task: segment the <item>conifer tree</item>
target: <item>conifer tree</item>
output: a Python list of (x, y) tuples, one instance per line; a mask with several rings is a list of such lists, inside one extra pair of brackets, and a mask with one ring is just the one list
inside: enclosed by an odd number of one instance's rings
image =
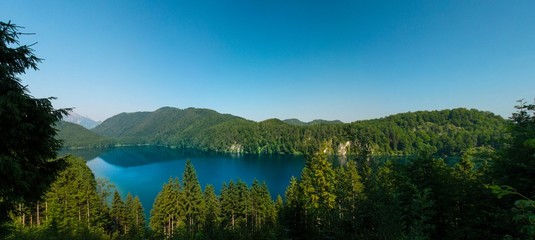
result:
[(45, 220), (47, 224), (53, 224), (63, 230), (63, 233), (67, 234), (76, 227), (92, 231), (99, 232), (103, 231), (107, 224), (107, 209), (100, 199), (96, 189), (96, 182), (92, 173), (83, 160), (72, 157), (67, 157), (66, 159), (68, 166), (65, 170), (61, 172), (44, 199), (45, 205)]
[(204, 217), (204, 201), (202, 192), (200, 184), (198, 181), (196, 173), (194, 168), (189, 159), (186, 164), (183, 176), (183, 188), (181, 200), (181, 205), (186, 219), (185, 223), (189, 232), (193, 232), (199, 230), (202, 225)]
[(352, 221), (355, 216), (358, 199), (364, 190), (364, 187), (361, 181), (361, 177), (358, 173), (355, 161), (348, 161), (346, 166), (342, 166), (337, 169), (336, 173), (337, 183), (336, 187), (338, 219), (343, 220)]
[(42, 60), (35, 56), (31, 47), (27, 45), (20, 45), (18, 37), (26, 34), (19, 32), (20, 27), (10, 22), (0, 22), (0, 167), (1, 171), (0, 178), (0, 236), (4, 235), (3, 226), (9, 219), (9, 212), (15, 210), (18, 204), (23, 202), (32, 203), (39, 201), (46, 192), (57, 175), (66, 165), (63, 159), (53, 160), (57, 157), (57, 152), (61, 147), (61, 142), (55, 138), (56, 133), (55, 124), (67, 113), (67, 109), (55, 110), (50, 101), (54, 98), (37, 99), (31, 96), (27, 87), (22, 84), (19, 76), (24, 74), (29, 69), (37, 70), (37, 64)]
[(327, 144), (323, 144), (319, 151), (315, 153), (313, 157), (307, 161), (301, 175), (300, 187), (303, 195), (305, 214), (305, 219), (308, 223), (304, 225), (312, 231), (316, 230), (319, 231), (309, 236), (314, 236), (320, 238), (326, 237), (332, 229), (330, 218), (333, 210), (335, 208), (336, 202), (335, 186), (336, 184), (334, 171), (331, 164), (327, 159), (328, 153), (333, 152)]
[(239, 194), (235, 185), (232, 179), (228, 184), (224, 183), (221, 189), (220, 201), (221, 207), (221, 211), (223, 218), (223, 222), (225, 227), (231, 230), (235, 230), (237, 223), (237, 219), (239, 215), (239, 206), (240, 202), (239, 198)]
[(218, 226), (220, 222), (220, 218), (221, 210), (219, 200), (215, 194), (215, 190), (213, 186), (209, 184), (206, 187), (204, 191), (205, 213), (205, 220), (204, 231), (208, 234), (207, 237), (211, 238), (215, 238), (215, 233), (219, 230)]
[(133, 230), (135, 230), (135, 234), (143, 236), (145, 232), (145, 227), (146, 223), (145, 216), (145, 212), (141, 202), (138, 196), (134, 197), (132, 212), (134, 226)]
[(154, 233), (158, 236), (167, 237), (171, 237), (176, 234), (180, 226), (184, 224), (182, 216), (182, 209), (179, 202), (180, 201), (181, 189), (178, 179), (169, 178), (169, 181), (163, 185), (162, 191), (159, 192), (156, 198), (151, 211), (150, 226)]
[(127, 215), (125, 203), (123, 201), (118, 191), (115, 191), (110, 212), (110, 216), (112, 219), (112, 226), (113, 231), (118, 233), (120, 235), (125, 235), (127, 232)]

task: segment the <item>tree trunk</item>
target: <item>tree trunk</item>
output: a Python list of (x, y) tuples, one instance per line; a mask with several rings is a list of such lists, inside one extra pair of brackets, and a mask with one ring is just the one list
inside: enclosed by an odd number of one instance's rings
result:
[(235, 222), (234, 219), (235, 221), (234, 217), (234, 213), (232, 211), (232, 219), (231, 217), (232, 228), (234, 231), (234, 226)]
[(22, 204), (19, 204), (19, 214), (21, 214), (20, 217), (20, 224), (23, 225), (24, 225), (23, 218), (22, 208)]
[(90, 217), (90, 212), (89, 199), (86, 200), (87, 214), (87, 224), (89, 228), (90, 225), (90, 219), (89, 221)]
[(139, 215), (137, 207), (136, 210), (136, 229), (139, 230)]
[(46, 214), (45, 218), (48, 223), (48, 204), (46, 203), (48, 203), (46, 200), (45, 205), (45, 214)]
[(40, 206), (39, 201), (37, 201), (36, 214), (37, 214), (36, 218), (36, 222), (37, 226), (40, 226)]

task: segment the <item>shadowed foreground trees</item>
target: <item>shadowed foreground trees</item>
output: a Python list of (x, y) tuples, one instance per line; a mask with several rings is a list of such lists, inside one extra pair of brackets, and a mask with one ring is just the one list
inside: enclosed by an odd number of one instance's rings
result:
[(19, 32), (20, 27), (10, 23), (0, 22), (0, 238), (4, 233), (5, 224), (9, 219), (9, 212), (15, 211), (19, 203), (38, 203), (59, 171), (63, 169), (65, 162), (61, 159), (56, 159), (56, 153), (61, 147), (60, 142), (55, 139), (56, 131), (54, 124), (59, 121), (66, 112), (66, 109), (54, 110), (50, 101), (53, 98), (39, 99), (33, 98), (26, 87), (22, 85), (20, 77), (29, 69), (37, 70), (37, 64), (42, 60), (35, 56), (30, 46), (19, 44), (19, 37), (25, 33)]

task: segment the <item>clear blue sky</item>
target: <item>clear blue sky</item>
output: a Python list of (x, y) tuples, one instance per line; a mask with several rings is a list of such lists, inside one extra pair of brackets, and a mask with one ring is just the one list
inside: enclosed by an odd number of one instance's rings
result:
[(39, 42), (34, 47), (36, 54), (45, 59), (39, 66), (41, 71), (27, 73), (22, 79), (35, 97), (57, 96), (54, 107), (76, 107), (75, 111), (97, 120), (103, 120), (120, 112), (151, 111), (164, 106), (208, 108), (258, 121), (270, 118), (298, 118), (305, 121), (316, 119), (339, 119), (346, 122), (381, 117), (401, 112), (465, 107), (491, 111), (507, 118), (514, 110), (515, 100), (523, 98), (531, 101), (535, 96), (535, 1), (276, 1), (66, 1), (43, 1), (5, 0), (0, 3), (0, 20), (13, 22), (36, 34), (22, 37), (22, 43)]

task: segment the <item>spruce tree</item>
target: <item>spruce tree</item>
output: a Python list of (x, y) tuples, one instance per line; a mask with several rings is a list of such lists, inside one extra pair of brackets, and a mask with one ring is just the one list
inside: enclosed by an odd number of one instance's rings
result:
[(169, 178), (168, 182), (163, 185), (162, 191), (159, 192), (156, 198), (151, 211), (150, 226), (152, 230), (157, 236), (166, 237), (171, 237), (175, 235), (180, 227), (184, 224), (182, 214), (183, 211), (180, 205), (180, 197), (182, 189), (180, 187), (178, 179)]
[(125, 235), (127, 231), (127, 216), (125, 203), (123, 201), (118, 191), (114, 191), (114, 196), (112, 202), (112, 206), (110, 212), (110, 216), (112, 219), (112, 230), (120, 235)]
[(215, 190), (213, 186), (209, 184), (206, 187), (204, 191), (205, 213), (205, 220), (204, 231), (207, 235), (207, 237), (211, 238), (215, 238), (215, 233), (219, 230), (218, 226), (220, 222), (220, 218), (221, 210), (219, 200), (215, 194)]
[(185, 221), (187, 228), (190, 233), (198, 230), (202, 226), (204, 209), (204, 201), (202, 192), (201, 187), (199, 182), (194, 168), (189, 159), (186, 164), (183, 176), (183, 188), (181, 200), (181, 205), (184, 212), (185, 217), (186, 221)]
[(29, 69), (37, 70), (37, 64), (42, 60), (35, 56), (30, 45), (20, 45), (19, 36), (26, 34), (19, 32), (20, 27), (10, 22), (0, 22), (0, 170), (0, 236), (4, 235), (3, 226), (9, 219), (8, 213), (16, 209), (17, 204), (24, 202), (32, 203), (40, 200), (60, 171), (65, 168), (65, 160), (55, 160), (57, 152), (61, 147), (60, 141), (55, 138), (56, 133), (55, 124), (67, 113), (67, 109), (55, 110), (50, 101), (54, 98), (37, 99), (31, 96), (27, 87), (21, 83), (19, 76), (24, 74)]
[(45, 203), (45, 219), (46, 225), (54, 225), (60, 228), (63, 233), (68, 235), (76, 227), (94, 232), (103, 232), (108, 222), (108, 212), (97, 192), (95, 179), (91, 171), (82, 159), (71, 157), (66, 157), (68, 167), (58, 175), (58, 177), (43, 200)]

